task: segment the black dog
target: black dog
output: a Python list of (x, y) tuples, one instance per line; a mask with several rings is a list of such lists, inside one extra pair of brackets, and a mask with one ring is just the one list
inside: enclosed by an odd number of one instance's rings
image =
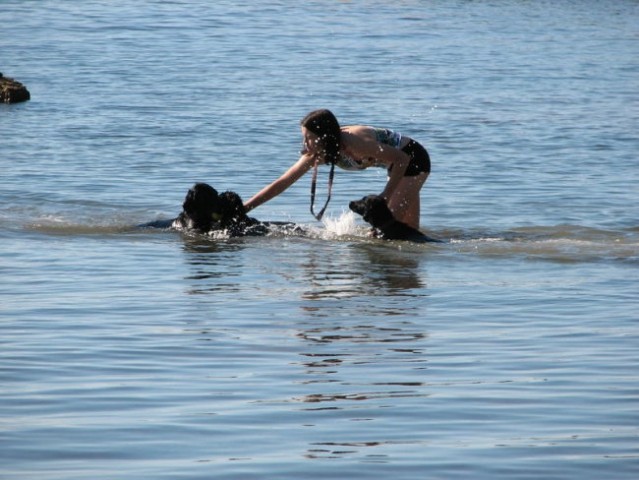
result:
[(273, 221), (259, 221), (254, 218), (247, 215), (242, 199), (237, 193), (231, 191), (227, 191), (220, 194), (220, 202), (222, 206), (222, 213), (215, 227), (225, 231), (229, 235), (233, 237), (242, 236), (262, 236), (274, 232), (291, 235), (303, 235), (307, 233), (304, 227), (291, 222)]
[(176, 219), (172, 222), (171, 227), (182, 230), (194, 230), (202, 232), (209, 232), (224, 214), (224, 207), (216, 190), (206, 183), (196, 183), (187, 193), (182, 206), (183, 210)]
[(249, 235), (253, 236), (260, 235), (265, 235), (268, 231), (267, 225), (247, 215), (241, 197), (236, 193), (232, 191), (225, 191), (220, 196), (221, 214), (216, 225), (217, 229), (225, 230), (229, 235), (233, 237)]
[(257, 236), (266, 235), (269, 231), (269, 225), (284, 227), (291, 225), (285, 222), (261, 222), (247, 215), (241, 197), (235, 192), (227, 191), (220, 194), (211, 186), (205, 183), (196, 183), (189, 189), (184, 200), (182, 212), (175, 219), (155, 221), (139, 226), (143, 228), (158, 228), (205, 233), (213, 231), (223, 231), (231, 237), (248, 236)]
[(220, 194), (211, 186), (205, 183), (196, 183), (188, 191), (184, 200), (181, 212), (176, 219), (160, 220), (141, 225), (144, 228), (161, 228), (204, 233), (212, 231), (224, 230), (231, 236), (241, 236), (247, 234), (259, 235), (265, 233), (260, 231), (260, 224), (257, 220), (247, 216), (240, 196), (234, 192), (228, 191)]
[(359, 200), (349, 202), (349, 208), (356, 213), (362, 215), (364, 220), (370, 224), (381, 233), (381, 238), (391, 240), (407, 240), (415, 242), (441, 242), (441, 241), (430, 237), (404, 223), (399, 221), (394, 218), (384, 199), (376, 195), (368, 195)]
[(190, 230), (204, 232), (211, 230), (222, 214), (222, 208), (218, 193), (214, 188), (207, 184), (203, 183), (196, 183), (187, 193), (182, 206), (182, 211), (177, 218), (166, 220), (158, 220), (140, 225), (139, 228), (156, 228), (167, 229), (171, 228), (179, 230)]

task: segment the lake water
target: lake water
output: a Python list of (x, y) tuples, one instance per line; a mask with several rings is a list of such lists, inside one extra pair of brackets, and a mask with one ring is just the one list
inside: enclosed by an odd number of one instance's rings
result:
[[(415, 1), (205, 2), (201, 1), (83, 2), (5, 0), (0, 3), (0, 72), (27, 85), (33, 98), (25, 104), (0, 105), (0, 472), (1, 479), (526, 479), (637, 479), (639, 473), (639, 4), (635, 1)], [(337, 172), (327, 221), (316, 223), (308, 212), (310, 175), (252, 214), (262, 220), (290, 220), (306, 226), (311, 233), (236, 239), (134, 228), (136, 224), (177, 215), (187, 189), (197, 180), (249, 197), (296, 161), (301, 141), (298, 122), (310, 109), (331, 108), (343, 124), (363, 123), (396, 129), (422, 142), (430, 151), (434, 169), (422, 193), (421, 228), (446, 243), (421, 245), (370, 239), (362, 219), (347, 212), (348, 201), (384, 189), (384, 171)], [(327, 174), (324, 170), (318, 183), (322, 201)]]

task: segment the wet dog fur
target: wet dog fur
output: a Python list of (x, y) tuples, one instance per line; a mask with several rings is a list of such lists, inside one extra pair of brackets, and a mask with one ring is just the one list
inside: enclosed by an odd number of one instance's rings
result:
[(195, 183), (188, 191), (185, 197), (182, 207), (182, 211), (172, 223), (171, 227), (182, 230), (194, 230), (202, 232), (207, 232), (213, 229), (214, 225), (223, 214), (225, 209), (217, 190), (205, 183)]
[(349, 209), (362, 216), (364, 220), (374, 227), (379, 233), (379, 237), (390, 240), (404, 240), (421, 243), (428, 242), (440, 242), (440, 240), (430, 237), (406, 224), (395, 219), (392, 214), (385, 201), (381, 196), (373, 195), (368, 195), (359, 200), (349, 202)]
[(215, 188), (205, 183), (196, 183), (188, 191), (183, 202), (182, 209), (177, 218), (169, 220), (160, 220), (140, 225), (144, 228), (156, 228), (171, 229), (201, 233), (206, 233), (214, 231), (223, 231), (231, 237), (265, 235), (268, 231), (269, 222), (263, 223), (247, 215), (241, 197), (233, 191), (227, 191), (219, 194)]

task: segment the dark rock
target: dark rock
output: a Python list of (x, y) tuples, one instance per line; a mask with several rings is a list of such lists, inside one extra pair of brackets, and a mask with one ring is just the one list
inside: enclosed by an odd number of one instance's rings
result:
[(21, 83), (9, 77), (4, 77), (0, 72), (0, 103), (16, 103), (26, 101), (30, 99), (30, 93)]

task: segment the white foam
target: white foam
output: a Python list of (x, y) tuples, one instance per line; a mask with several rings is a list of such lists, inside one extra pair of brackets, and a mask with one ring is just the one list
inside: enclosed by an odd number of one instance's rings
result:
[(355, 214), (351, 211), (344, 211), (338, 218), (329, 217), (325, 217), (322, 221), (327, 233), (336, 236), (357, 235), (360, 233), (360, 229), (357, 224)]

